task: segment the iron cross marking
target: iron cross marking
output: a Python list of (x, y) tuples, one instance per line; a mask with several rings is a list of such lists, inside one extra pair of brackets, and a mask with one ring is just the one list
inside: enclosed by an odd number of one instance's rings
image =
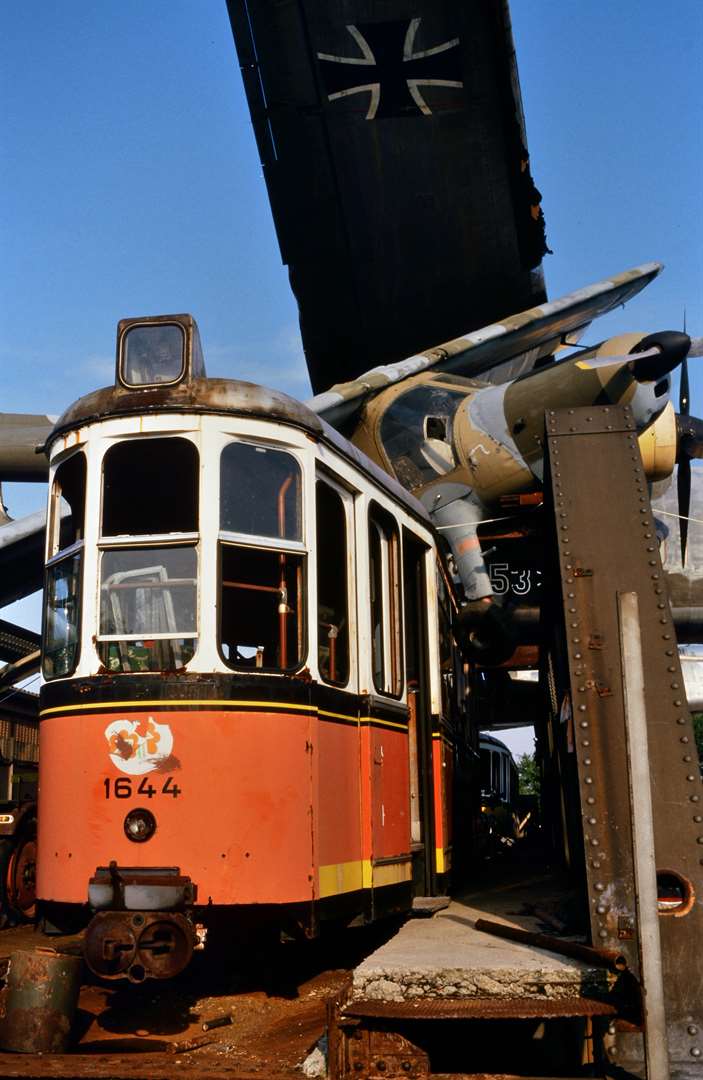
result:
[(424, 50), (415, 51), (415, 38), (421, 21), (419, 17), (406, 22), (361, 23), (345, 27), (360, 51), (354, 56), (341, 56), (325, 53), (317, 53), (324, 85), (329, 102), (363, 93), (370, 94), (366, 116), (367, 120), (416, 114), (430, 115), (432, 111), (423, 97), (420, 86), (463, 87), (459, 37)]

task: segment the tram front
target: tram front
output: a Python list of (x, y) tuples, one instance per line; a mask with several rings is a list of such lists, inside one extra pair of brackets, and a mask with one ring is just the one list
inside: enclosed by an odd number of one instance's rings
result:
[(38, 891), (44, 922), (60, 927), (87, 920), (85, 959), (101, 977), (171, 977), (183, 969), (203, 942), (211, 916), (236, 908), (241, 932), (285, 906), (295, 914), (314, 899), (311, 828), (310, 712), (308, 682), (299, 676), (306, 662), (306, 520), (314, 511), (314, 485), (304, 485), (305, 470), (313, 467), (311, 440), (300, 419), (307, 410), (290, 399), (247, 384), (205, 379), (197, 328), (189, 316), (123, 321), (118, 330), (116, 385), (83, 398), (62, 416), (49, 439), (50, 475), (41, 697)]

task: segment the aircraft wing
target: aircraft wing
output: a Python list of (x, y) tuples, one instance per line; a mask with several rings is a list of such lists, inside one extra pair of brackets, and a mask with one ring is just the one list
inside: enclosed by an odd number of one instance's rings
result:
[(623, 304), (649, 284), (662, 268), (660, 263), (651, 262), (613, 276), (609, 279), (582, 288), (561, 298), (507, 317), (498, 322), (467, 333), (396, 363), (379, 366), (348, 382), (337, 385), (307, 401), (307, 405), (333, 426), (343, 430), (357, 415), (368, 398), (394, 384), (427, 370), (447, 372), (498, 383), (508, 381), (533, 368), (535, 363), (549, 356), (563, 344), (573, 344), (592, 320)]
[(228, 8), (282, 255), (299, 306), (304, 346), (314, 392), (353, 378), (377, 363), (389, 363), (546, 299), (540, 260), (547, 249), (539, 195), (530, 173), (521, 102), (507, 0), (467, 4), (460, 0), (388, 0), (381, 5), (362, 0), (228, 0)]
[(43, 415), (0, 413), (0, 481), (45, 481), (48, 474), (48, 461), (44, 453), (36, 453), (36, 447), (43, 446), (57, 418)]

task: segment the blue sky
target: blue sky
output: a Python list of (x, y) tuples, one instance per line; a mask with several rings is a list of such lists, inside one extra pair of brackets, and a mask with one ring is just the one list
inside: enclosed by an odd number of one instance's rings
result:
[[(123, 316), (189, 310), (199, 321), (209, 374), (254, 379), (303, 397), (309, 394), (293, 301), (279, 255), (223, 0), (8, 0), (0, 6), (2, 115), (0, 119), (0, 409), (56, 413), (82, 393), (112, 380), (115, 323)], [(703, 97), (699, 50), (703, 34), (703, 4), (698, 0), (677, 0), (667, 8), (658, 0), (513, 0), (512, 12), (534, 178), (541, 191), (551, 248), (544, 266), (551, 298), (652, 258), (666, 263), (666, 271), (641, 297), (592, 329), (590, 341), (624, 330), (680, 328), (685, 305), (690, 331), (703, 335), (703, 218), (701, 200)], [(17, 516), (42, 504), (43, 490), (9, 484), (4, 497)], [(694, 411), (703, 380), (693, 374)]]

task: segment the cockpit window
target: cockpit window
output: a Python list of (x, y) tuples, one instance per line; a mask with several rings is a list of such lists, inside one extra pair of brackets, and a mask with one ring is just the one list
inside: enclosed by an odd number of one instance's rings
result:
[(225, 447), (221, 459), (221, 529), (229, 532), (297, 542), (302, 539), (301, 506), (301, 470), (295, 458), (288, 452), (242, 442), (233, 442)]
[(414, 387), (402, 394), (389, 406), (381, 422), (380, 434), (382, 443), (397, 478), (404, 487), (414, 490), (455, 468), (456, 464), (453, 448), (453, 418), (465, 394), (434, 385)]
[(129, 439), (115, 444), (106, 452), (103, 467), (103, 509), (102, 536), (140, 535), (196, 532), (198, 527), (198, 452), (193, 443), (183, 438), (169, 438)]
[(185, 361), (185, 339), (183, 329), (175, 324), (156, 324), (131, 327), (123, 337), (120, 375), (124, 383), (129, 386), (144, 386), (176, 382), (183, 373)]

